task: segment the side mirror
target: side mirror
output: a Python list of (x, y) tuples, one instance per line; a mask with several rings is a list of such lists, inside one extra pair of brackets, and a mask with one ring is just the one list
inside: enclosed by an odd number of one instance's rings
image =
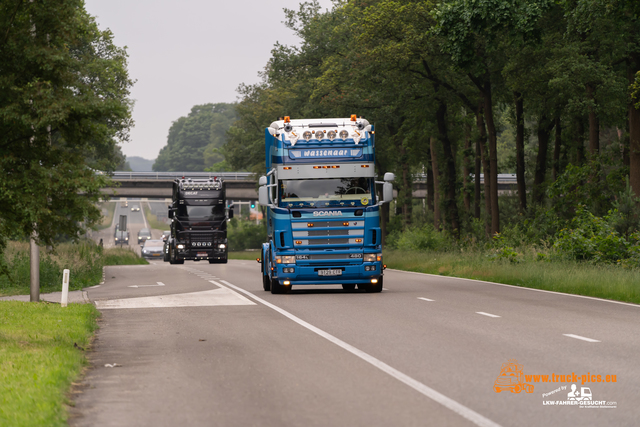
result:
[(228, 211), (228, 219), (232, 219), (234, 217), (234, 213), (233, 206), (230, 206), (230, 207)]
[(170, 206), (168, 209), (168, 218), (171, 218), (169, 219), (173, 218), (173, 210)]
[(269, 200), (269, 196), (268, 194), (269, 188), (265, 186), (261, 186), (258, 190), (259, 196), (259, 204), (263, 206), (268, 206), (270, 205)]
[(145, 245), (140, 245), (140, 248), (143, 248), (144, 246)]
[[(393, 199), (393, 185), (389, 182), (385, 182), (383, 185), (383, 203), (388, 203), (392, 201)], [(386, 174), (385, 177), (386, 179)]]
[(386, 172), (384, 176), (384, 181), (389, 182), (395, 180), (395, 174), (390, 172)]
[(268, 184), (267, 177), (265, 176), (261, 176), (258, 182), (259, 186), (263, 186)]

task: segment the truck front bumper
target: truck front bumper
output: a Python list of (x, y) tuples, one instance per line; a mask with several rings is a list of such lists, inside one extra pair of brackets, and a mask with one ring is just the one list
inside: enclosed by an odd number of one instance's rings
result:
[[(372, 262), (359, 265), (326, 266), (312, 265), (288, 264), (277, 264), (272, 277), (280, 282), (289, 281), (291, 285), (313, 285), (346, 284), (357, 284), (372, 283), (371, 280), (379, 280), (383, 274), (382, 270), (383, 266), (381, 262)], [(321, 275), (320, 270), (341, 270), (341, 275)]]

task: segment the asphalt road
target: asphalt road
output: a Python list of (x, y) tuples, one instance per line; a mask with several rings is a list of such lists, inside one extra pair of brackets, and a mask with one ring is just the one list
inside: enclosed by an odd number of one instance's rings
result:
[[(118, 222), (121, 215), (127, 216), (127, 228), (130, 232), (129, 243), (120, 245), (125, 248), (129, 247), (137, 253), (141, 254), (141, 249), (137, 241), (138, 232), (143, 228), (150, 228), (143, 212), (144, 206), (153, 206), (152, 211), (159, 212), (166, 212), (166, 202), (155, 200), (128, 199), (126, 207), (123, 201), (115, 201), (116, 206), (111, 226), (107, 229), (92, 233), (91, 238), (97, 242), (102, 238), (104, 247), (112, 247), (116, 246), (114, 236), (115, 226)], [(152, 239), (161, 239), (163, 231), (155, 229), (151, 229)], [(130, 210), (135, 206), (139, 207), (141, 211), (134, 211)]]
[[(638, 426), (640, 387), (640, 306), (517, 288), (489, 283), (387, 270), (383, 293), (346, 292), (336, 287), (295, 288), (289, 295), (273, 295), (262, 290), (259, 263), (232, 260), (226, 265), (212, 265), (187, 261), (182, 267), (159, 262), (146, 266), (107, 267), (105, 284), (87, 291), (103, 314), (91, 358), (92, 365), (77, 396), (70, 423), (74, 426), (206, 426), (474, 426)], [(532, 393), (495, 392), (493, 388), (503, 365), (513, 358), (522, 366), (524, 375), (549, 375), (547, 383), (540, 377), (523, 378), (535, 388)], [(572, 385), (599, 403), (597, 408), (567, 405)], [(585, 382), (587, 375), (601, 375), (602, 382)], [(606, 382), (606, 375), (616, 375), (616, 382)], [(553, 382), (553, 374), (570, 376)]]

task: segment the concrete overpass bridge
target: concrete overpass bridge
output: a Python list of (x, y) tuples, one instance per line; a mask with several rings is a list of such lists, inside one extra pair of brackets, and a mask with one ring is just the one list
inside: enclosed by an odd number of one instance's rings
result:
[[(172, 195), (172, 183), (177, 178), (187, 177), (200, 179), (218, 177), (226, 181), (227, 199), (232, 201), (245, 202), (258, 201), (257, 184), (254, 174), (249, 172), (220, 172), (216, 173), (202, 172), (113, 172), (112, 179), (120, 185), (103, 189), (102, 193), (112, 198), (149, 198), (170, 199)], [(515, 193), (516, 185), (515, 175), (507, 174), (500, 174), (498, 178), (499, 194)], [(413, 198), (423, 199), (427, 196), (426, 177), (417, 177), (413, 185)]]

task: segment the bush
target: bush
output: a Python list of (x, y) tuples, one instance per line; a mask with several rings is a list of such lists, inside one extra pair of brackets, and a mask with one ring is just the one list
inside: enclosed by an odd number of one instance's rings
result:
[(576, 215), (571, 222), (571, 228), (565, 228), (559, 231), (553, 246), (556, 257), (565, 258), (581, 261), (589, 261), (595, 263), (619, 263), (623, 260), (634, 259), (640, 250), (640, 233), (636, 232), (629, 235), (628, 238), (618, 232), (615, 227), (618, 222), (619, 214), (617, 210), (611, 211), (605, 217), (596, 217), (583, 206), (579, 206), (576, 211)]
[(430, 224), (426, 224), (421, 227), (410, 227), (401, 232), (394, 231), (386, 238), (386, 244), (389, 248), (402, 250), (413, 251), (447, 250), (452, 244), (447, 234), (437, 230)]
[(234, 217), (228, 224), (227, 234), (229, 249), (229, 251), (241, 251), (249, 249), (260, 249), (263, 242), (266, 242), (267, 233), (265, 224), (255, 224), (254, 222), (246, 221), (240, 221)]

